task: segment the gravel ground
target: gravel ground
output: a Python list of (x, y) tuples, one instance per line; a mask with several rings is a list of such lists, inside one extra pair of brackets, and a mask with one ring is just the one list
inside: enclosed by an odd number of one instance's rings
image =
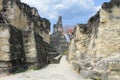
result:
[(66, 61), (66, 57), (64, 56), (63, 56), (59, 64), (51, 64), (40, 70), (26, 72), (17, 74), (16, 75), (12, 75), (4, 77), (0, 77), (0, 80), (83, 80), (81, 79), (80, 78), (80, 77), (78, 73), (77, 73), (73, 70), (71, 65)]

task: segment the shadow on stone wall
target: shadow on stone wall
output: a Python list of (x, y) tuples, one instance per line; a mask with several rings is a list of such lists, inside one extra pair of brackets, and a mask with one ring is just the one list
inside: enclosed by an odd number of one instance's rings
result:
[(11, 68), (10, 73), (15, 72), (18, 70), (22, 70), (20, 69), (26, 70), (27, 69), (26, 60), (25, 52), (23, 42), (22, 36), (22, 32), (14, 27), (10, 25), (9, 27), (10, 31), (10, 37), (9, 41), (10, 45), (10, 57), (12, 68), (11, 66), (12, 70)]

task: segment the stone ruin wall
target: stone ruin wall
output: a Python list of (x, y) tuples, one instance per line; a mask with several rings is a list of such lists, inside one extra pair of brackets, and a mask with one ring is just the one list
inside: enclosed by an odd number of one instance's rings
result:
[(23, 42), (22, 37), (22, 33), (21, 31), (16, 29), (14, 26), (10, 25), (3, 24), (3, 26), (1, 23), (0, 30), (0, 42), (1, 40), (0, 45), (0, 73), (11, 72), (13, 72), (13, 68), (24, 65), (25, 63), (25, 56)]
[(5, 72), (6, 71), (7, 73), (16, 71), (17, 67), (26, 68), (39, 68), (48, 63), (48, 52), (51, 51), (52, 51), (52, 46), (51, 48), (49, 44), (50, 40), (49, 32), (50, 30), (50, 24), (49, 20), (46, 19), (41, 17), (38, 15), (38, 11), (36, 9), (29, 6), (28, 5), (21, 2), (19, 1), (21, 0), (0, 0), (0, 42), (1, 40), (0, 47), (0, 68), (1, 72)]
[[(106, 3), (103, 4), (101, 10), (97, 12), (97, 14), (89, 19), (88, 24), (85, 25), (81, 24), (76, 25), (76, 27), (74, 33), (74, 37), (69, 45), (74, 47), (69, 48), (68, 59), (77, 71), (80, 72), (81, 77), (86, 78), (88, 78), (92, 80), (94, 79), (107, 80), (120, 80), (120, 42), (120, 1), (118, 0), (111, 0), (110, 2)], [(75, 44), (73, 44), (74, 42)], [(74, 46), (72, 45), (76, 45)], [(71, 50), (73, 51), (70, 51)]]

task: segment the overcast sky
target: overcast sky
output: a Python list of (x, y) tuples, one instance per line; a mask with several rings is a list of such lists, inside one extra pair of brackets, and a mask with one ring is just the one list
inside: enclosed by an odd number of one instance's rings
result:
[(96, 13), (100, 8), (102, 3), (104, 2), (108, 2), (111, 0), (21, 0), (21, 1), (26, 3), (33, 7), (36, 7), (38, 10), (41, 17), (44, 17), (50, 20), (51, 24), (51, 26), (56, 23), (57, 20), (60, 15), (63, 17), (63, 25), (71, 25), (71, 26), (76, 24), (79, 23), (87, 23), (88, 19)]

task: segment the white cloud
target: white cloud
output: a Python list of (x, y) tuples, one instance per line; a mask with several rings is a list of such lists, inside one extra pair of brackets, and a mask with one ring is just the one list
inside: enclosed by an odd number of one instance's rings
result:
[(52, 25), (54, 21), (55, 23), (59, 15), (63, 16), (64, 22), (65, 20), (67, 25), (68, 23), (68, 25), (72, 23), (75, 24), (77, 24), (74, 22), (78, 21), (77, 22), (79, 21), (79, 23), (87, 21), (89, 18), (90, 17), (94, 14), (100, 9), (100, 6), (95, 6), (94, 0), (21, 0), (21, 1), (26, 3), (33, 7), (36, 7), (39, 12), (40, 16), (48, 18), (50, 21), (51, 19)]
[(100, 10), (101, 6), (100, 4), (99, 6), (95, 7), (96, 12), (97, 11)]

